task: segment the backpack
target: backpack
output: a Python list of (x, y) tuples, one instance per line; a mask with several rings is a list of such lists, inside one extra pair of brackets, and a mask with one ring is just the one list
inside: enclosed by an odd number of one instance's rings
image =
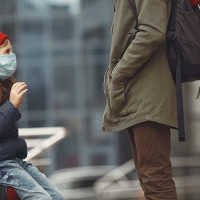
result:
[(20, 200), (20, 199), (15, 191), (12, 187), (8, 186), (6, 186), (0, 185), (0, 200)]
[[(185, 141), (184, 115), (183, 108), (182, 88), (181, 83), (194, 81), (196, 80), (200, 80), (200, 17), (200, 11), (199, 0), (172, 0), (172, 5), (170, 17), (166, 34), (167, 52), (168, 60), (171, 73), (174, 81), (176, 85), (177, 107), (178, 117), (178, 121), (179, 141)], [(132, 33), (136, 35), (139, 30), (138, 18), (135, 0), (129, 0), (130, 5), (134, 15), (136, 18), (136, 24)]]

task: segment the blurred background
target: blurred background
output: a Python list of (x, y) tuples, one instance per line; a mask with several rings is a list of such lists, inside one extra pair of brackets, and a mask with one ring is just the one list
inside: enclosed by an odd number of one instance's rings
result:
[[(71, 195), (67, 189), (84, 188), (83, 193), (70, 199), (97, 199), (96, 195), (99, 194), (99, 199), (142, 199), (142, 194), (138, 182), (132, 182), (137, 179), (132, 161), (132, 156), (126, 131), (114, 133), (103, 133), (101, 127), (105, 101), (103, 90), (103, 77), (108, 64), (111, 40), (110, 35), (110, 29), (113, 17), (113, 0), (14, 0), (0, 0), (0, 31), (8, 35), (18, 60), (18, 68), (14, 78), (18, 81), (26, 81), (29, 91), (20, 109), (23, 116), (18, 124), (18, 128), (53, 127), (63, 127), (68, 130), (69, 134), (55, 145), (35, 157), (49, 159), (50, 163), (37, 164), (40, 170), (52, 179), (66, 197)], [(183, 85), (187, 141), (179, 144), (177, 131), (172, 130), (172, 154), (174, 166), (174, 176), (182, 178), (176, 180), (179, 184), (179, 197), (183, 200), (187, 199), (191, 200), (200, 199), (200, 156), (200, 126), (199, 121), (200, 117), (200, 100), (195, 99), (200, 85), (198, 81)], [(87, 196), (90, 192), (87, 187), (92, 187), (91, 197)], [(111, 189), (105, 192), (105, 187)], [(106, 175), (109, 171), (111, 174)], [(70, 191), (75, 194), (74, 190)], [(61, 180), (64, 176), (65, 180)]]

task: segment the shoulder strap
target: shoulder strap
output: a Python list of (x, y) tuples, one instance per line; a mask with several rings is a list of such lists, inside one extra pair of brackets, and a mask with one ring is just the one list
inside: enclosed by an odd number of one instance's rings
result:
[[(176, 77), (176, 87), (177, 105), (178, 119), (178, 123), (179, 141), (185, 141), (185, 136), (184, 117), (183, 105), (182, 86), (181, 76), (180, 57), (180, 49), (178, 41), (174, 39), (174, 34), (170, 34), (172, 33), (168, 31), (167, 34), (168, 39), (174, 40), (176, 42), (172, 42), (172, 45), (176, 54), (178, 62), (177, 64)], [(135, 2), (135, 0), (128, 0), (132, 11), (136, 19), (136, 24), (133, 30), (134, 31), (129, 34), (132, 34), (137, 35), (135, 34), (139, 31), (139, 27), (137, 10)], [(173, 7), (175, 7), (173, 3), (172, 10), (173, 9), (174, 9)], [(176, 0), (173, 0), (173, 2), (176, 2)]]
[(129, 3), (132, 11), (136, 19), (136, 24), (133, 30), (134, 31), (129, 34), (132, 34), (136, 35), (136, 34), (139, 30), (138, 17), (137, 10), (135, 2), (135, 0), (129, 0)]
[[(178, 0), (173, 0), (172, 2), (171, 13), (169, 21), (167, 33), (166, 32), (167, 40), (167, 44), (172, 46), (173, 49), (175, 53), (177, 62), (176, 71), (176, 76), (174, 77), (176, 86), (176, 90), (177, 106), (178, 124), (178, 128), (179, 140), (180, 142), (185, 141), (185, 131), (184, 118), (183, 99), (182, 91), (181, 64), (181, 52), (180, 48), (179, 41), (175, 32), (174, 31), (176, 23), (175, 24), (176, 19), (177, 7)], [(168, 56), (169, 54), (169, 47), (168, 49)]]
[(182, 88), (181, 71), (181, 65), (180, 60), (181, 62), (181, 56), (180, 47), (178, 42), (176, 38), (173, 42), (172, 40), (171, 43), (175, 52), (177, 59), (176, 79), (176, 87), (177, 105), (178, 123), (179, 140), (180, 142), (185, 141), (185, 133), (184, 118), (183, 101)]

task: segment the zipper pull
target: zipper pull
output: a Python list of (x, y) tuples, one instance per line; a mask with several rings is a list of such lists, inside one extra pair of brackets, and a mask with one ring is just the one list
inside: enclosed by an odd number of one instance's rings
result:
[(197, 98), (195, 99), (199, 99), (200, 95), (200, 86), (197, 94)]

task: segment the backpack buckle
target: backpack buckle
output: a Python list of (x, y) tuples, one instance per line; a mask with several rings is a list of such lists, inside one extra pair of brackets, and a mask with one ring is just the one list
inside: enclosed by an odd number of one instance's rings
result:
[(171, 31), (167, 31), (167, 38), (170, 40), (175, 40), (176, 38), (177, 37), (175, 33)]
[(128, 33), (131, 34), (133, 34), (135, 37), (137, 33), (138, 32), (140, 31), (134, 28), (132, 32)]

